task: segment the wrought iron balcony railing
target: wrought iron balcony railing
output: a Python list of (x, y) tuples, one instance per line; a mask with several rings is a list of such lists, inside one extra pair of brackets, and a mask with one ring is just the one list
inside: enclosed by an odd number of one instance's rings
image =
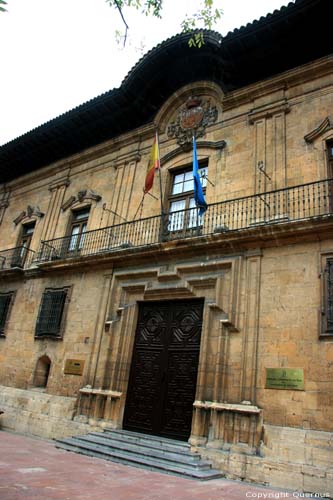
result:
[(14, 248), (4, 250), (0, 250), (0, 270), (7, 270), (17, 268), (22, 269), (26, 268), (30, 266), (34, 258), (35, 252), (26, 247), (27, 246), (22, 245)]
[(333, 180), (329, 179), (259, 194), (210, 204), (204, 216), (200, 217), (196, 208), (151, 217), (102, 228), (75, 235), (55, 239), (42, 242), (36, 261), (43, 262), (74, 257), (103, 254), (131, 247), (143, 247), (171, 240), (197, 237), (243, 230), (259, 226), (286, 223), (325, 216), (333, 213)]

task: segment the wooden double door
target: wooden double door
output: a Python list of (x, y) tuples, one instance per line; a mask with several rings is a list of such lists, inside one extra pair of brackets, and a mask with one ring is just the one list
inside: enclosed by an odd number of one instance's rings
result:
[(136, 333), (123, 424), (124, 429), (183, 440), (187, 440), (190, 434), (198, 368), (203, 308), (203, 299), (180, 301), (150, 302), (140, 303)]

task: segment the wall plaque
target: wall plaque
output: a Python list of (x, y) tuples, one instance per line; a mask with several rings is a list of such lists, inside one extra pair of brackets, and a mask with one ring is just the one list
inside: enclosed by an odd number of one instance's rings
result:
[(276, 368), (266, 368), (266, 388), (271, 389), (299, 390), (304, 390), (304, 369)]
[(83, 374), (84, 362), (84, 360), (68, 359), (65, 361), (64, 374), (81, 375)]

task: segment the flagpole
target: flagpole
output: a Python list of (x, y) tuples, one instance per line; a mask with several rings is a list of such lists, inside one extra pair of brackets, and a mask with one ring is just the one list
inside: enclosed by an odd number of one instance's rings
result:
[(162, 189), (161, 170), (160, 157), (159, 138), (157, 128), (155, 132), (156, 133), (157, 149), (158, 153), (159, 171), (159, 177), (160, 195), (161, 214), (162, 215), (164, 215), (163, 202)]
[(165, 218), (163, 203), (162, 189), (161, 170), (160, 155), (159, 140), (158, 131), (156, 127), (155, 131), (157, 144), (158, 159), (159, 169), (159, 177), (160, 197), (160, 207), (161, 211), (160, 220), (161, 218), (160, 227), (160, 233), (159, 237), (161, 242), (163, 241), (164, 237), (164, 227), (165, 223), (164, 216)]
[[(192, 174), (194, 174), (194, 152), (194, 147), (196, 147), (195, 138), (195, 130), (193, 130), (192, 144), (193, 152), (193, 161), (192, 170)], [(199, 225), (199, 211), (200, 210), (196, 209), (196, 226), (198, 229)], [(194, 179), (194, 175), (193, 176), (193, 183), (195, 183)], [(196, 199), (195, 202), (196, 204)]]

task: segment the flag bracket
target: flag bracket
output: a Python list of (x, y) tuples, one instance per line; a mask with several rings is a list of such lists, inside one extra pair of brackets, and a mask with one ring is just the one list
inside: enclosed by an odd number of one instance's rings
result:
[(116, 212), (112, 210), (107, 208), (106, 205), (106, 203), (104, 203), (102, 207), (104, 211), (107, 211), (118, 217), (124, 221), (127, 222), (129, 221), (125, 218), (121, 216)]

